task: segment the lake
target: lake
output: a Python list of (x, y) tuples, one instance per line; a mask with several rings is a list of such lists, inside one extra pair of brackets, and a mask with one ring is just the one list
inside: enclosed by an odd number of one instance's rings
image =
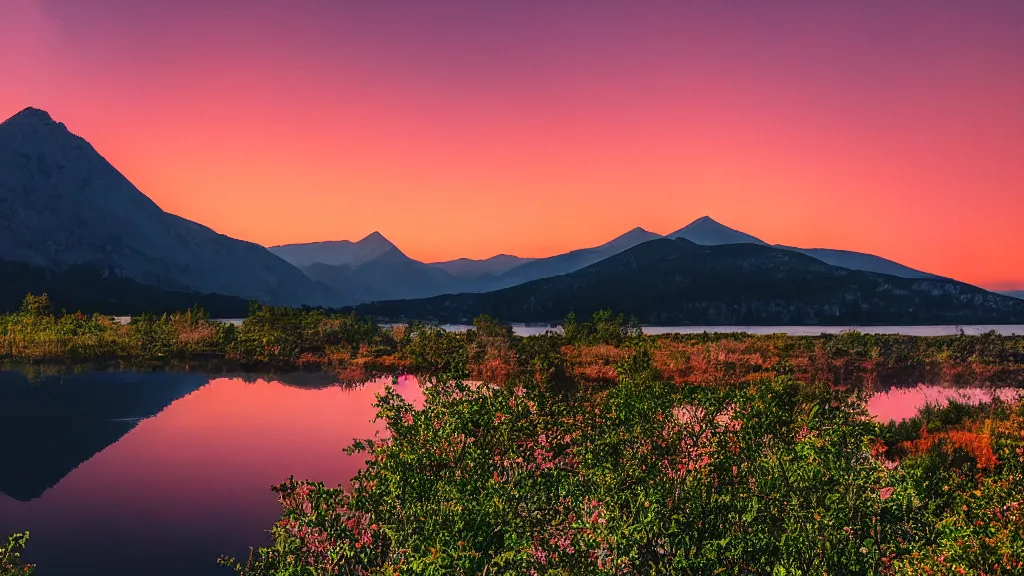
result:
[[(851, 330), (872, 334), (899, 334), (911, 336), (946, 336), (959, 334), (961, 329), (967, 335), (975, 335), (994, 331), (1003, 336), (1024, 335), (1024, 325), (927, 325), (923, 326), (643, 326), (642, 330), (644, 334), (652, 335), (675, 334), (724, 333), (783, 334), (795, 336), (817, 336), (823, 334), (836, 334)], [(548, 331), (561, 331), (561, 327), (512, 324), (515, 335), (524, 336), (541, 335)], [(448, 324), (440, 326), (446, 330), (461, 332), (473, 326)], [(240, 325), (241, 319), (225, 320)]]
[[(342, 451), (354, 438), (372, 437), (381, 427), (372, 422), (374, 397), (391, 379), (379, 379), (358, 387), (323, 386), (323, 377), (304, 375), (283, 383), (240, 377), (215, 377), (184, 373), (98, 373), (37, 378), (32, 381), (20, 373), (0, 372), (0, 431), (9, 444), (0, 474), (0, 534), (26, 529), (32, 532), (26, 559), (39, 563), (39, 576), (227, 575), (232, 572), (214, 565), (219, 554), (246, 556), (249, 546), (269, 543), (265, 530), (279, 517), (279, 503), (269, 488), (291, 474), (335, 485), (346, 483), (362, 463), (362, 456), (349, 457)], [(927, 400), (937, 401), (959, 392), (927, 386), (888, 390), (873, 397), (868, 408), (879, 418), (910, 417)], [(396, 389), (417, 405), (423, 400), (415, 378), (403, 377), (396, 380)], [(985, 399), (987, 392), (967, 391), (967, 400)]]
[[(967, 335), (975, 335), (994, 331), (1002, 336), (1024, 335), (1024, 325), (924, 325), (922, 326), (643, 326), (643, 332), (650, 335), (675, 334), (726, 333), (775, 334), (784, 334), (796, 336), (815, 336), (823, 334), (836, 334), (850, 330), (873, 334), (898, 334), (914, 336), (942, 336), (959, 334), (961, 330)], [(539, 335), (551, 330), (560, 331), (561, 326), (537, 326), (512, 323), (513, 331), (516, 335), (525, 336)], [(461, 332), (473, 327), (469, 325), (446, 324), (440, 326), (446, 330)], [(241, 325), (244, 319), (218, 319), (218, 321), (237, 325)], [(116, 321), (127, 324), (131, 318), (127, 316), (117, 316)], [(383, 324), (388, 327), (393, 324)]]

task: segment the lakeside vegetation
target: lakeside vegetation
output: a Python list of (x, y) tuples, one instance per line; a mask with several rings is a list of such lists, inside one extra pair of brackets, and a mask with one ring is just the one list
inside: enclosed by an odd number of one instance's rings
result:
[(680, 385), (668, 381), (657, 371), (650, 348), (640, 339), (624, 342), (627, 354), (616, 366), (615, 383), (559, 380), (557, 367), (540, 361), (512, 375), (504, 385), (469, 381), (468, 362), (454, 359), (443, 343), (430, 351), (437, 373), (425, 386), (425, 404), (418, 410), (392, 389), (377, 397), (378, 416), (387, 426), (386, 436), (355, 441), (349, 451), (366, 456), (365, 466), (346, 489), (290, 479), (276, 488), (283, 506), (282, 519), (270, 528), (273, 545), (256, 550), (242, 562), (221, 560), (244, 576), (347, 574), (902, 574), (1019, 574), (1024, 568), (1024, 481), (1024, 404), (995, 401), (981, 406), (958, 404), (926, 410), (916, 420), (882, 426), (868, 419), (862, 392), (797, 382), (790, 376), (760, 377), (728, 385)]
[[(52, 313), (45, 297), (28, 297), (18, 313), (0, 316), (0, 358), (7, 362), (65, 367), (69, 365), (330, 372), (343, 381), (359, 382), (379, 373), (415, 373), (424, 386), (425, 404), (417, 410), (391, 388), (377, 398), (378, 418), (386, 424), (386, 436), (356, 441), (349, 450), (367, 460), (347, 490), (292, 478), (275, 488), (282, 500), (282, 518), (269, 529), (274, 543), (239, 561), (221, 560), (242, 575), (401, 574), (1017, 574), (1024, 570), (1024, 403), (995, 401), (979, 406), (952, 403), (900, 424), (872, 423), (865, 410), (866, 392), (884, 382), (1021, 385), (1024, 372), (1024, 338), (996, 336), (913, 337), (848, 333), (810, 337), (715, 334), (643, 336), (636, 324), (605, 311), (586, 321), (569, 316), (562, 332), (521, 338), (495, 319), (480, 316), (464, 334), (419, 324), (386, 328), (359, 316), (254, 305), (240, 327), (212, 321), (201, 311), (135, 318), (124, 326), (107, 317)], [(18, 535), (0, 561), (0, 575), (24, 573), (17, 555), (26, 539)]]
[(555, 362), (566, 378), (613, 382), (617, 375), (615, 367), (629, 352), (622, 344), (633, 338), (648, 344), (655, 366), (666, 379), (677, 384), (733, 384), (764, 376), (790, 374), (799, 381), (859, 386), (925, 382), (944, 385), (968, 385), (980, 382), (1005, 385), (1024, 385), (1024, 336), (1002, 336), (995, 334), (924, 337), (864, 334), (854, 331), (816, 336), (759, 335), (723, 333), (642, 336), (638, 325), (605, 310), (585, 322), (570, 314), (563, 323), (564, 331), (529, 337), (514, 336), (510, 327), (484, 315), (475, 319), (474, 329), (457, 334), (417, 322), (386, 327), (354, 314), (334, 314), (319, 310), (253, 305), (240, 326), (214, 321), (201, 309), (162, 315), (139, 315), (123, 325), (110, 316), (54, 312), (47, 296), (29, 296), (16, 313), (0, 315), (0, 361), (4, 364), (112, 369), (198, 369), (215, 372), (240, 370), (274, 372), (311, 371), (332, 373), (342, 382), (361, 382), (380, 374), (431, 372), (437, 367), (428, 359), (436, 346), (446, 346), (453, 357), (465, 357), (471, 378), (500, 383), (540, 358)]

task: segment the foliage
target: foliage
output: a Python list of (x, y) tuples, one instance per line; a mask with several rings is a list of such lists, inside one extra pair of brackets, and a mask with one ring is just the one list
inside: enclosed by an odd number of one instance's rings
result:
[(893, 381), (924, 381), (953, 385), (967, 385), (982, 381), (995, 384), (1024, 384), (1024, 337), (1006, 337), (995, 334), (924, 337), (864, 334), (851, 331), (836, 335), (804, 336), (729, 334), (687, 334), (643, 336), (636, 322), (604, 310), (581, 322), (572, 313), (565, 319), (564, 334), (552, 333), (525, 338), (514, 335), (510, 326), (488, 316), (480, 316), (465, 334), (447, 334), (438, 327), (412, 322), (407, 326), (379, 326), (369, 318), (317, 309), (272, 307), (251, 303), (248, 317), (238, 326), (211, 320), (199, 307), (163, 315), (141, 314), (124, 326), (108, 316), (52, 311), (47, 296), (28, 296), (18, 312), (0, 316), (0, 361), (19, 363), (101, 364), (116, 367), (141, 365), (188, 366), (266, 370), (328, 370), (356, 381), (375, 373), (414, 370), (421, 373), (443, 371), (460, 364), (471, 377), (499, 383), (526, 372), (562, 388), (584, 381), (612, 383), (616, 378), (615, 364), (623, 359), (623, 349), (642, 341), (651, 348), (654, 363), (667, 379), (679, 384), (732, 384), (788, 374), (802, 381), (864, 386)]
[(6, 545), (0, 545), (0, 576), (24, 576), (33, 574), (35, 569), (34, 565), (25, 564), (21, 559), (21, 554), (24, 550), (29, 537), (29, 532), (23, 532), (14, 534), (8, 537)]
[(575, 313), (568, 314), (563, 322), (563, 330), (568, 341), (576, 345), (586, 345), (603, 344), (617, 346), (624, 344), (628, 339), (640, 336), (642, 330), (634, 317), (627, 321), (622, 314), (615, 315), (608, 308), (594, 313), (590, 322), (578, 322)]
[[(980, 413), (940, 416), (942, 441), (927, 442), (920, 451), (908, 450), (902, 432), (873, 424), (865, 415), (862, 396), (824, 386), (801, 385), (789, 377), (764, 378), (729, 387), (677, 386), (659, 375), (650, 346), (639, 342), (617, 366), (618, 381), (604, 392), (565, 395), (521, 374), (509, 385), (446, 383), (429, 385), (424, 408), (416, 410), (391, 389), (377, 398), (378, 417), (387, 424), (388, 436), (355, 442), (351, 451), (367, 455), (366, 465), (346, 490), (292, 479), (275, 489), (282, 495), (283, 517), (272, 529), (274, 544), (233, 565), (240, 574), (602, 574), (895, 574), (1018, 573), (1024, 554), (1019, 507), (1023, 498), (1021, 455), (1022, 406), (987, 407), (987, 424), (973, 421)], [(984, 442), (991, 442), (994, 460), (984, 461), (973, 456)]]

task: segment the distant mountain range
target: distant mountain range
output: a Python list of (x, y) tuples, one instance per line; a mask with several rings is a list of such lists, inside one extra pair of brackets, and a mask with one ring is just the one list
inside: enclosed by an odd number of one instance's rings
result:
[(1024, 299), (1024, 290), (1011, 290), (1007, 291), (1001, 291), (998, 293), (1017, 298)]
[(462, 324), (482, 313), (519, 322), (557, 322), (571, 311), (586, 316), (605, 307), (637, 317), (641, 323), (659, 325), (868, 325), (1024, 323), (1024, 302), (952, 280), (937, 278), (906, 278), (839, 267), (791, 250), (751, 243), (702, 246), (682, 238), (651, 240), (577, 271), (487, 293), (448, 295), (418, 300), (378, 302), (357, 306), (354, 310), (385, 320), (399, 321), (412, 318)]
[[(747, 243), (768, 246), (763, 240), (720, 224), (706, 215), (665, 237), (638, 227), (600, 246), (576, 250), (546, 258), (528, 259), (505, 255), (483, 260), (460, 259), (455, 261), (427, 264), (409, 258), (377, 232), (357, 242), (342, 241), (276, 246), (269, 250), (300, 268), (312, 278), (332, 287), (346, 306), (380, 300), (427, 297), (444, 294), (488, 292), (573, 272), (646, 242), (660, 238), (685, 239), (699, 245), (712, 246)], [(904, 278), (938, 278), (932, 275), (874, 255), (849, 251), (818, 248), (809, 249), (775, 245), (781, 249), (801, 253), (826, 263), (848, 269), (889, 274)], [(383, 267), (377, 260), (389, 263)]]
[[(452, 294), (482, 294), (514, 288), (535, 289), (651, 243), (674, 239), (705, 247), (752, 246), (792, 255), (796, 253), (844, 270), (885, 274), (908, 280), (945, 280), (877, 256), (844, 250), (775, 246), (704, 216), (665, 237), (637, 227), (601, 245), (543, 258), (525, 258), (504, 254), (482, 260), (462, 259), (432, 263), (418, 262), (377, 232), (357, 241), (342, 240), (277, 246), (269, 248), (221, 235), (201, 225), (163, 211), (109, 164), (90, 144), (40, 110), (28, 108), (0, 124), (0, 272), (11, 271), (0, 291), (0, 311), (15, 307), (22, 290), (50, 292), (58, 306), (92, 312), (129, 314), (141, 309), (169, 310), (197, 303), (215, 310), (237, 311), (247, 299), (280, 305), (349, 306), (382, 301), (419, 299)], [(639, 278), (623, 277), (620, 283), (637, 283)], [(725, 255), (729, 251), (710, 251), (710, 255)], [(845, 281), (861, 277), (836, 275)], [(827, 319), (828, 314), (807, 312)], [(688, 276), (702, 269), (686, 270)]]

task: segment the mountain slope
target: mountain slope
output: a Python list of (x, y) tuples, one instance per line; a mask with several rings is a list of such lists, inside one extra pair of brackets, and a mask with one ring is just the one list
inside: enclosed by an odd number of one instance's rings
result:
[(392, 248), (364, 262), (357, 264), (332, 265), (316, 262), (302, 269), (309, 277), (330, 287), (336, 295), (336, 305), (346, 305), (384, 299), (420, 298), (435, 295), (457, 292), (465, 283), (445, 271), (410, 258), (396, 248)]
[(1020, 299), (1024, 299), (1024, 290), (1011, 290), (1009, 291), (999, 291), (999, 293), (1008, 296)]
[(256, 244), (229, 238), (198, 224), (164, 212), (117, 171), (90, 144), (50, 118), (46, 112), (29, 108), (0, 124), (0, 254), (7, 260), (24, 262), (55, 271), (81, 265), (110, 270), (142, 283), (169, 289), (240, 296), (278, 304), (314, 303), (327, 300), (327, 291), (310, 280), (297, 269)]
[(810, 249), (798, 248), (780, 245), (775, 245), (776, 248), (794, 251), (820, 260), (828, 264), (854, 270), (887, 274), (905, 278), (939, 278), (938, 276), (914, 269), (884, 258), (865, 253), (833, 249), (814, 248)]
[(119, 316), (139, 315), (147, 312), (157, 314), (186, 310), (198, 305), (215, 318), (236, 318), (248, 315), (249, 302), (238, 297), (167, 290), (139, 283), (129, 278), (122, 278), (107, 271), (80, 265), (59, 271), (46, 270), (25, 263), (0, 260), (0, 313), (18, 310), (26, 294), (47, 294), (55, 310), (80, 311), (86, 314), (98, 313)]
[(684, 227), (666, 236), (671, 239), (683, 238), (697, 244), (710, 246), (717, 245), (742, 243), (765, 244), (762, 240), (750, 235), (725, 226), (707, 216), (703, 216)]
[(703, 247), (683, 239), (650, 241), (571, 274), (543, 279), (490, 293), (449, 295), (414, 301), (373, 303), (358, 307), (357, 311), (392, 320), (414, 318), (463, 323), (484, 312), (508, 321), (532, 322), (557, 321), (573, 310), (583, 316), (605, 307), (635, 316), (643, 323), (659, 325), (806, 325), (1024, 323), (1024, 302), (946, 279), (908, 279), (836, 267), (795, 252), (749, 243)]
[(600, 246), (576, 250), (555, 256), (533, 260), (511, 269), (502, 274), (480, 278), (470, 290), (476, 292), (494, 290), (517, 285), (534, 280), (570, 273), (605, 259), (637, 245), (651, 240), (661, 238), (661, 236), (637, 227)]
[(487, 275), (499, 275), (528, 262), (535, 260), (530, 258), (521, 258), (513, 255), (501, 254), (486, 259), (478, 260), (464, 258), (448, 261), (431, 263), (430, 266), (441, 269), (458, 278), (468, 279), (477, 278)]
[[(319, 259), (301, 267), (307, 276), (330, 287), (337, 296), (337, 305), (351, 305), (380, 300), (421, 298), (444, 294), (467, 292), (483, 292), (520, 284), (537, 279), (572, 272), (643, 242), (661, 237), (640, 228), (636, 228), (602, 245), (545, 258), (528, 260), (505, 255), (479, 261), (465, 259), (433, 264), (426, 264), (408, 257), (392, 244), (365, 259), (354, 255), (373, 253), (361, 246), (367, 239), (355, 243), (346, 241), (316, 243), (312, 245), (290, 245), (274, 247), (272, 251), (299, 265)], [(323, 261), (343, 262), (333, 265)]]
[[(869, 254), (851, 251), (822, 248), (801, 248), (776, 244), (774, 247), (797, 252), (810, 256), (831, 265), (856, 270), (894, 275), (905, 278), (936, 278), (936, 276), (911, 268), (887, 259)], [(666, 237), (671, 238), (683, 238), (700, 245), (710, 246), (741, 243), (766, 244), (762, 240), (724, 225), (705, 215)]]
[(297, 267), (302, 268), (318, 263), (335, 266), (345, 265), (357, 266), (398, 248), (378, 232), (374, 232), (360, 240), (355, 242), (347, 240), (316, 242), (311, 243), (282, 245), (267, 248), (273, 253)]

